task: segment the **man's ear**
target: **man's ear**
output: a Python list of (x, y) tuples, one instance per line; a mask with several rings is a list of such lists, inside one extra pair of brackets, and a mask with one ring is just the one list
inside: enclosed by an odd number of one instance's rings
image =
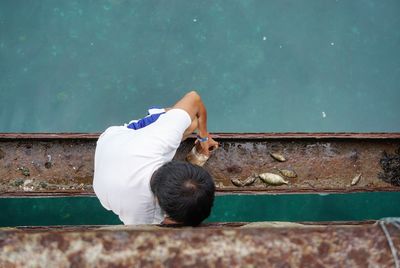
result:
[(167, 216), (165, 216), (164, 220), (160, 223), (163, 225), (178, 225), (181, 223), (174, 221), (176, 220), (174, 220)]

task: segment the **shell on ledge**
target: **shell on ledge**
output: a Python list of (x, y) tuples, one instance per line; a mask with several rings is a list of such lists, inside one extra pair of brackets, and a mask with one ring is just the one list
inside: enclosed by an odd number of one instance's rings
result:
[(282, 155), (278, 153), (270, 153), (270, 156), (276, 160), (280, 162), (285, 162), (286, 160), (286, 158)]
[(270, 173), (261, 173), (263, 174), (259, 174), (260, 179), (264, 182), (270, 185), (274, 185), (278, 186), (279, 185), (288, 184), (289, 182), (284, 180), (281, 176), (276, 174)]

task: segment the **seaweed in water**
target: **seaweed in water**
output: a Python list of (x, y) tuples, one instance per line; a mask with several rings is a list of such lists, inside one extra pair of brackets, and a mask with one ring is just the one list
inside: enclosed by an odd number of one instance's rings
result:
[(379, 178), (384, 181), (396, 186), (400, 186), (400, 147), (399, 147), (394, 154), (389, 154), (384, 151), (383, 154), (382, 158), (380, 160), (380, 164), (383, 171), (378, 174)]

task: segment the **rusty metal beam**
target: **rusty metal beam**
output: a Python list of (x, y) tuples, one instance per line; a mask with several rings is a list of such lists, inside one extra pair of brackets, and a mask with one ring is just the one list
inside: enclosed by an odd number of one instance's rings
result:
[[(342, 139), (346, 138), (355, 139), (400, 139), (400, 133), (392, 132), (393, 133), (383, 132), (362, 133), (344, 132), (335, 132), (331, 133), (327, 132), (319, 133), (292, 132), (288, 133), (283, 133), (276, 132), (272, 133), (213, 133), (212, 135), (217, 139), (286, 139), (284, 138), (293, 139)], [(35, 139), (39, 140), (56, 139), (97, 139), (101, 133), (0, 133), (0, 139)], [(196, 137), (192, 134), (192, 138)]]
[[(77, 228), (69, 229), (58, 228), (52, 229), (48, 227), (41, 229), (0, 229), (0, 267), (166, 267), (236, 267), (240, 266), (257, 267), (393, 267), (400, 248), (400, 230), (394, 224), (386, 222), (384, 226), (393, 245), (389, 246), (388, 239), (380, 225), (367, 223), (340, 225), (302, 225), (290, 223), (260, 223), (229, 227), (210, 226), (201, 228), (169, 228), (154, 226), (130, 226)], [(392, 255), (396, 250), (397, 256)]]
[[(400, 133), (236, 133), (218, 133), (214, 135), (222, 145), (220, 149), (216, 150), (205, 166), (215, 178), (218, 193), (292, 193), (315, 192), (349, 192), (372, 191), (398, 191), (399, 187), (393, 186), (378, 179), (381, 168), (379, 164), (383, 152), (394, 153), (400, 146)], [(35, 134), (13, 133), (0, 133), (0, 196), (61, 195), (92, 195), (93, 157), (98, 134), (74, 133), (39, 133)], [(278, 169), (294, 169), (299, 177), (288, 180), (290, 185), (276, 186), (267, 186), (259, 180), (250, 186), (236, 187), (231, 182), (232, 178), (244, 179), (255, 173), (272, 172), (276, 174)], [(182, 161), (193, 145), (193, 137), (182, 143), (175, 158)], [(271, 152), (281, 153), (287, 158), (287, 162), (279, 162), (270, 157)], [(350, 186), (351, 180), (361, 172), (362, 178), (356, 186)]]

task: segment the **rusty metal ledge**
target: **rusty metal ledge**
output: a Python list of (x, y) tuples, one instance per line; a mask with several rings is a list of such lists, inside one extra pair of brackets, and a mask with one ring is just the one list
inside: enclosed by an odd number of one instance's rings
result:
[[(379, 179), (379, 175), (382, 170), (379, 163), (384, 152), (393, 153), (400, 147), (400, 133), (218, 133), (214, 135), (221, 146), (210, 158), (205, 167), (214, 177), (218, 192), (222, 194), (229, 193), (304, 193), (337, 192), (342, 193), (380, 191), (398, 191), (400, 187), (394, 186)], [(78, 133), (0, 133), (0, 196), (34, 196), (38, 195), (53, 196), (92, 195), (93, 159), (98, 134)], [(250, 186), (237, 187), (232, 184), (231, 178), (244, 179), (256, 173), (270, 172), (277, 173), (279, 169), (290, 169), (295, 171), (298, 176), (289, 180), (289, 185), (277, 186), (267, 186), (259, 180)], [(181, 144), (174, 159), (183, 160), (193, 145), (193, 136)], [(287, 162), (278, 162), (269, 155), (273, 152), (280, 153), (287, 158)], [(358, 184), (350, 186), (352, 179), (361, 172), (362, 178)]]
[[(72, 229), (53, 229), (49, 228), (32, 230), (17, 229), (0, 229), (0, 267), (189, 267), (312, 267), (394, 267), (398, 253), (394, 256), (391, 249), (400, 251), (400, 230), (393, 224), (387, 222), (383, 224), (388, 236), (384, 234), (381, 224), (322, 225), (304, 225), (293, 223), (253, 223), (248, 225), (198, 228), (169, 228), (154, 226), (126, 226)], [(389, 246), (388, 239), (392, 241), (393, 247)]]
[[(298, 132), (284, 133), (274, 132), (272, 133), (213, 133), (212, 135), (217, 139), (293, 139), (343, 139), (347, 138), (352, 139), (400, 139), (400, 133), (396, 132), (389, 133), (385, 132), (358, 133), (348, 132), (336, 132), (328, 133), (330, 132), (314, 133)], [(100, 133), (0, 133), (0, 139), (29, 139), (40, 140), (63, 139), (88, 139), (90, 140), (99, 138)], [(191, 138), (195, 137), (193, 134)]]

